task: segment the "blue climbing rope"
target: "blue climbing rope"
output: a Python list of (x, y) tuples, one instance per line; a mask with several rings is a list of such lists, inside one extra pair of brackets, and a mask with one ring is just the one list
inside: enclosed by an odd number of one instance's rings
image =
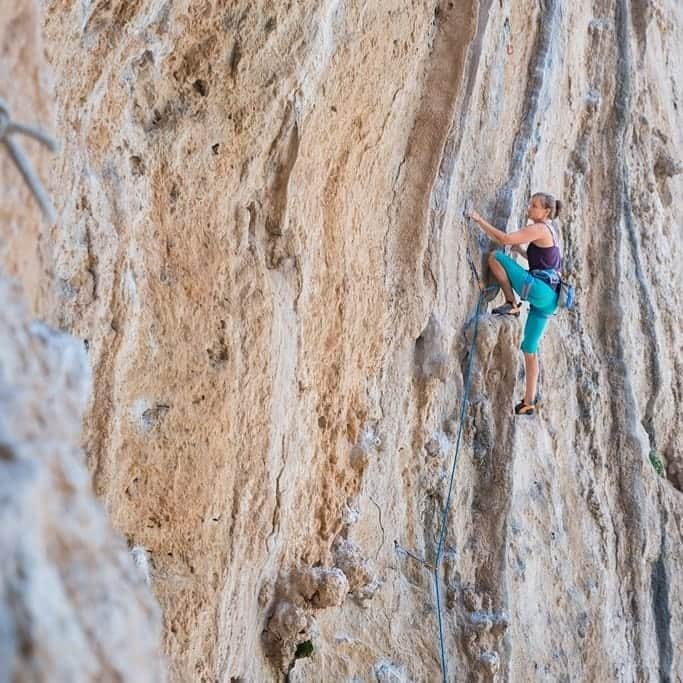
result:
[(455, 477), (467, 404), (471, 382), (471, 373), (474, 360), (480, 312), (487, 293), (496, 288), (496, 286), (483, 288), (479, 280), (480, 291), (474, 316), (474, 326), (472, 340), (470, 346), (465, 378), (463, 396), (460, 410), (459, 425), (456, 439), (454, 456), (450, 476), (447, 497), (442, 516), (441, 527), (435, 562), (433, 568), (434, 583), (435, 587), (439, 637), (443, 683), (447, 683), (447, 669), (446, 652), (443, 628), (443, 621), (439, 583), (439, 568), (442, 555)]

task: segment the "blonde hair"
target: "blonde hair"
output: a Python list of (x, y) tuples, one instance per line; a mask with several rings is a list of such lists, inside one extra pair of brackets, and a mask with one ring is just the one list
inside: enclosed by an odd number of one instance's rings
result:
[(563, 205), (561, 201), (555, 198), (552, 194), (539, 192), (532, 195), (532, 199), (539, 198), (544, 209), (550, 209), (550, 218), (555, 219), (559, 215)]

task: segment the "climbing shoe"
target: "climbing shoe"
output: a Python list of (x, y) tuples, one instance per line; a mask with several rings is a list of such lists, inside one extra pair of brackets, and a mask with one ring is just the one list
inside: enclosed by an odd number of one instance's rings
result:
[(527, 404), (523, 398), (514, 408), (515, 414), (520, 415), (535, 415), (538, 404), (538, 400), (536, 400), (531, 404)]
[(521, 305), (517, 303), (509, 301), (504, 304), (498, 307), (492, 309), (492, 313), (498, 315), (510, 315), (516, 317), (520, 315), (521, 309)]

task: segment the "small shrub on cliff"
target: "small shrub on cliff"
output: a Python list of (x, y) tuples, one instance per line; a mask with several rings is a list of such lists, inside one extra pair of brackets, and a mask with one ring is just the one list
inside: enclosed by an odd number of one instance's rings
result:
[(314, 649), (313, 644), (311, 640), (308, 640), (298, 644), (295, 654), (295, 660), (298, 659), (310, 657), (312, 656)]
[(649, 457), (651, 463), (653, 467), (659, 476), (664, 476), (664, 467), (663, 463), (656, 450), (652, 449), (650, 452)]

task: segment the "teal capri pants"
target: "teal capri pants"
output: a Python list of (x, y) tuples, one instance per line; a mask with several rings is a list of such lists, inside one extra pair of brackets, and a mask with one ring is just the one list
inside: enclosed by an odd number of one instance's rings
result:
[(496, 251), (495, 256), (496, 260), (502, 265), (506, 272), (513, 288), (521, 297), (525, 285), (531, 281), (531, 286), (528, 291), (526, 298), (530, 304), (530, 308), (524, 330), (524, 335), (521, 347), (523, 353), (537, 354), (539, 343), (550, 318), (555, 312), (557, 308), (557, 293), (551, 286), (532, 275), (509, 256), (501, 251)]

